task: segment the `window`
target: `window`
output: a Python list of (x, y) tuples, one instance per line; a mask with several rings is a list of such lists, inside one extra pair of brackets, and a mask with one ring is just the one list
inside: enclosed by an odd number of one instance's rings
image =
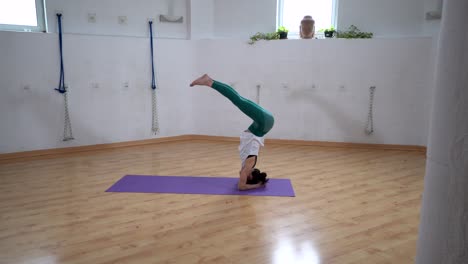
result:
[(0, 0), (0, 30), (23, 31), (35, 31), (37, 32), (46, 31), (46, 27), (44, 11), (44, 0)]
[(293, 37), (299, 37), (299, 29), (300, 23), (304, 16), (309, 15), (315, 20), (315, 28), (316, 32), (321, 29), (328, 28), (332, 26), (336, 28), (337, 4), (337, 0), (278, 0), (278, 13), (277, 26), (285, 26), (289, 31), (289, 35)]

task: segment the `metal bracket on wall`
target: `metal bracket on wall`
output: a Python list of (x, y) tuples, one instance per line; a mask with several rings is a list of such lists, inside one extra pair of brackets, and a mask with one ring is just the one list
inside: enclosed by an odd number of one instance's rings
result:
[(427, 20), (437, 20), (441, 19), (441, 12), (439, 11), (429, 11), (431, 12), (427, 12), (425, 18)]
[(183, 23), (183, 16), (179, 16), (165, 15), (160, 15), (159, 18), (160, 22), (177, 23)]
[(442, 16), (442, 12), (444, 1), (445, 0), (436, 0), (437, 2), (437, 7), (432, 10), (433, 11), (426, 12), (425, 17), (426, 20), (440, 20)]

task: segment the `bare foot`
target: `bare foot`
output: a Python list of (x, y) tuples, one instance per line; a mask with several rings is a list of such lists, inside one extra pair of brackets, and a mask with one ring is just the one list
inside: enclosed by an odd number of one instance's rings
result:
[(192, 87), (196, 85), (202, 85), (211, 87), (213, 83), (213, 80), (206, 74), (204, 74), (204, 75), (193, 81), (190, 85)]

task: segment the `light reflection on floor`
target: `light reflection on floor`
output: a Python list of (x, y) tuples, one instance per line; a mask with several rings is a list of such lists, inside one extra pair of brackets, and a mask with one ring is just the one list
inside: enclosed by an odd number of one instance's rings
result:
[(282, 264), (286, 263), (295, 264), (320, 264), (320, 259), (318, 251), (314, 248), (313, 244), (309, 241), (304, 241), (297, 245), (288, 238), (280, 238), (277, 246), (273, 254), (273, 264)]
[(24, 259), (20, 262), (18, 263), (31, 264), (54, 264), (59, 263), (57, 260), (56, 256), (52, 255), (49, 255), (47, 253), (43, 253), (48, 255), (34, 257), (27, 257), (27, 259)]

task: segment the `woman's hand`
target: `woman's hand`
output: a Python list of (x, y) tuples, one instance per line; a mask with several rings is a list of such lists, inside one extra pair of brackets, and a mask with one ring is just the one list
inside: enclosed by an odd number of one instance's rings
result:
[(247, 190), (261, 188), (266, 186), (266, 184), (262, 183), (259, 183), (255, 184), (250, 184), (238, 185), (238, 189), (241, 190)]

